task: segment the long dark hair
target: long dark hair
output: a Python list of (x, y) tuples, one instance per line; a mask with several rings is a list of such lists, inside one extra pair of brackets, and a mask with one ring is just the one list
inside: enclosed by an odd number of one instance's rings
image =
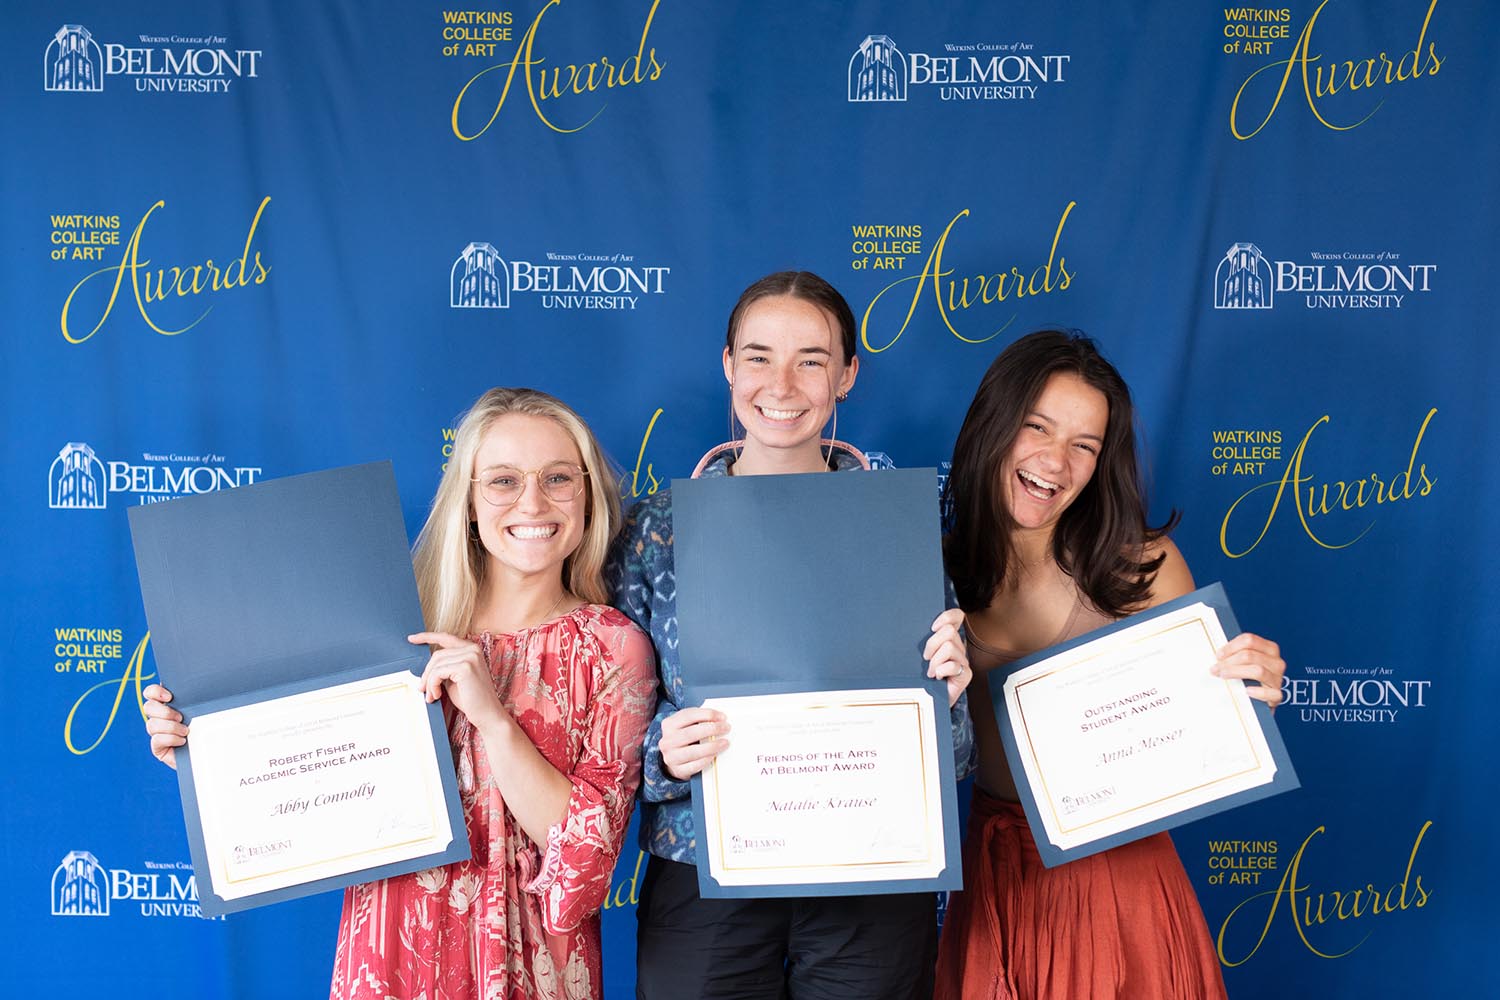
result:
[(838, 327), (838, 336), (845, 365), (849, 364), (856, 354), (856, 323), (850, 307), (842, 294), (823, 278), (809, 271), (781, 271), (764, 276), (747, 287), (739, 298), (729, 317), (725, 346), (733, 354), (739, 326), (746, 311), (756, 302), (764, 298), (779, 296), (788, 296), (808, 302), (823, 309), (833, 317)]
[(1010, 453), (1024, 420), (1054, 373), (1074, 373), (1105, 396), (1109, 406), (1108, 424), (1093, 476), (1059, 520), (1053, 538), (1053, 557), (1100, 612), (1115, 618), (1143, 605), (1164, 555), (1144, 559), (1146, 545), (1167, 533), (1179, 520), (1176, 510), (1160, 528), (1146, 524), (1147, 504), (1135, 446), (1134, 410), (1128, 386), (1091, 339), (1075, 331), (1042, 330), (1016, 340), (997, 357), (983, 377), (955, 443), (951, 471), (941, 498), (946, 528), (945, 560), (962, 608), (969, 612), (989, 606), (1017, 558), (1012, 538), (1017, 526), (1001, 492), (997, 471)]

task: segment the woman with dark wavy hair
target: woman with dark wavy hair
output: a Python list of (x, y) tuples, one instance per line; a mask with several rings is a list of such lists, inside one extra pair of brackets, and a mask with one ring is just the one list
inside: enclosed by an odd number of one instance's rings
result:
[[(952, 897), (939, 949), (937, 998), (1025, 1000), (1128, 997), (1155, 1000), (1220, 998), (1226, 995), (1214, 946), (1189, 880), (1166, 832), (1050, 869), (1042, 865), (1005, 758), (985, 674), (1008, 663), (1195, 589), (1188, 567), (1167, 534), (1177, 517), (1151, 528), (1135, 444), (1134, 413), (1129, 388), (1091, 340), (1077, 333), (1045, 330), (1021, 338), (1004, 351), (987, 370), (960, 430), (944, 495), (946, 563), (967, 619), (969, 658), (975, 673), (970, 701), (979, 760), (964, 857), (965, 891)], [(1247, 632), (1224, 646), (1213, 669), (1218, 676), (1244, 678), (1251, 696), (1276, 705), (1285, 667), (1275, 643)]]

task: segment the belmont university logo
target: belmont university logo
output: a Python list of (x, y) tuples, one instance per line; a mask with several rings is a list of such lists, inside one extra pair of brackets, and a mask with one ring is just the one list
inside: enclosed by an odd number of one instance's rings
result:
[(1432, 291), (1437, 264), (1408, 263), (1401, 253), (1389, 250), (1369, 251), (1311, 251), (1305, 261), (1267, 258), (1255, 243), (1235, 242), (1216, 263), (1213, 280), (1213, 306), (1220, 310), (1272, 310), (1277, 298), (1297, 300), (1307, 309), (1399, 309)]
[(54, 509), (104, 509), (111, 492), (131, 497), (133, 503), (146, 504), (183, 496), (214, 492), (257, 482), (263, 473), (262, 467), (238, 467), (227, 465), (222, 455), (142, 454), (140, 463), (101, 459), (87, 443), (68, 442), (50, 464), (48, 476), (48, 507)]
[(491, 242), (470, 242), (460, 253), (450, 268), (450, 307), (457, 309), (510, 309), (513, 295), (536, 295), (544, 309), (635, 310), (652, 296), (664, 294), (670, 267), (637, 264), (634, 255), (622, 253), (577, 253), (547, 252), (543, 262), (504, 258)]
[(51, 915), (58, 917), (111, 917), (111, 902), (135, 905), (116, 908), (116, 916), (134, 914), (144, 917), (187, 917), (202, 918), (195, 878), (190, 865), (184, 862), (144, 862), (142, 871), (118, 868), (105, 869), (95, 855), (86, 850), (71, 850), (53, 872), (50, 889)]
[(850, 58), (847, 77), (849, 102), (906, 102), (910, 87), (936, 86), (940, 101), (1033, 100), (1044, 85), (1063, 83), (1072, 55), (1039, 53), (1033, 44), (1020, 41), (1001, 43), (975, 42), (945, 43), (939, 53), (918, 52), (904, 53), (889, 35), (871, 34), (860, 43)]
[(213, 35), (199, 36), (138, 34), (139, 46), (106, 41), (102, 46), (86, 27), (76, 24), (61, 25), (44, 51), (44, 90), (51, 92), (101, 92), (107, 76), (133, 77), (135, 89), (142, 92), (225, 93), (239, 80), (256, 78), (263, 50), (228, 48), (225, 37)]

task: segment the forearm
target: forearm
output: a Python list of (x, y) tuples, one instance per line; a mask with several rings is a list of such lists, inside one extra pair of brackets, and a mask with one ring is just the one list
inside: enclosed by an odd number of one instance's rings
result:
[(550, 829), (565, 821), (572, 788), (571, 780), (547, 761), (513, 719), (507, 716), (478, 729), (493, 778), (503, 797), (505, 805), (516, 819), (524, 833), (542, 850), (546, 849)]

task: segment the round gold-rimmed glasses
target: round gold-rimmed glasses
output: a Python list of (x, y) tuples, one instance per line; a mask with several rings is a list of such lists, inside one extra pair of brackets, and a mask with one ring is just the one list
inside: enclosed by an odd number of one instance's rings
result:
[(481, 476), (473, 477), (472, 482), (479, 483), (484, 499), (493, 506), (502, 507), (509, 506), (518, 501), (525, 489), (527, 478), (534, 475), (542, 492), (553, 502), (564, 503), (575, 499), (584, 488), (587, 471), (572, 463), (555, 462), (535, 470), (522, 470), (508, 466), (495, 466), (485, 470)]

